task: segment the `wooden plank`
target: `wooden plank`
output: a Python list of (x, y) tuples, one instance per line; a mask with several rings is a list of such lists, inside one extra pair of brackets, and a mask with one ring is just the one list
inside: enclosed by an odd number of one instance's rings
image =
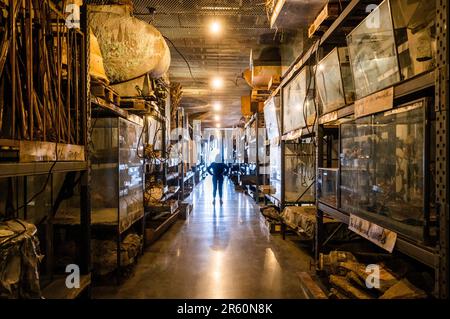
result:
[(310, 26), (308, 29), (308, 37), (311, 38), (314, 36), (317, 36), (323, 34), (323, 33), (328, 27), (323, 28), (325, 27), (323, 25), (325, 21), (329, 21), (337, 18), (338, 17), (340, 12), (339, 3), (332, 3), (328, 2), (319, 13), (316, 17), (314, 21)]
[(63, 144), (50, 142), (28, 141), (19, 141), (19, 162), (24, 163), (34, 162), (57, 161), (85, 161), (85, 151), (84, 146), (68, 144)]
[(328, 299), (327, 295), (324, 291), (318, 284), (311, 276), (309, 273), (305, 272), (299, 272), (298, 275), (300, 282), (300, 287), (307, 299)]
[(65, 276), (59, 277), (53, 281), (47, 286), (42, 290), (42, 296), (46, 299), (74, 299), (78, 297), (91, 283), (91, 275), (80, 275), (80, 288), (75, 288), (71, 289), (67, 288), (65, 282), (66, 278)]
[(355, 101), (355, 118), (359, 118), (368, 115), (388, 110), (393, 108), (394, 104), (394, 89), (395, 88), (391, 87), (375, 93), (361, 99)]
[(179, 211), (178, 211), (173, 214), (165, 221), (155, 229), (156, 228), (146, 228), (145, 231), (145, 241), (147, 245), (151, 244), (161, 237), (169, 228), (172, 225), (177, 221), (179, 213)]

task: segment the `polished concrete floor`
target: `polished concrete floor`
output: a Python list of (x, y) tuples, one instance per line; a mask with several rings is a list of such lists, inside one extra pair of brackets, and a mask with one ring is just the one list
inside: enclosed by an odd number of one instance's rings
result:
[(120, 286), (106, 286), (93, 288), (93, 298), (303, 298), (297, 275), (298, 271), (309, 271), (311, 259), (306, 248), (299, 247), (297, 242), (289, 240), (283, 241), (280, 235), (271, 236), (265, 227), (257, 206), (248, 196), (240, 192), (235, 192), (231, 182), (226, 181), (224, 185), (224, 204), (212, 206), (212, 178), (208, 177), (196, 187), (189, 199), (194, 204), (194, 210), (187, 221), (180, 220), (157, 242), (147, 248), (136, 267), (133, 275)]

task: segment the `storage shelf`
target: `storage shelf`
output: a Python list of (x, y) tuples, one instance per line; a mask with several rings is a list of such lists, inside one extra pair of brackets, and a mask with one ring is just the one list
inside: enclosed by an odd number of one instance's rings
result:
[(99, 97), (93, 96), (91, 96), (91, 103), (98, 107), (92, 110), (95, 115), (106, 116), (119, 116), (124, 118), (128, 118), (128, 112), (113, 104), (105, 101), (105, 100)]
[(42, 290), (42, 296), (46, 299), (74, 299), (78, 297), (83, 291), (90, 286), (91, 282), (91, 275), (90, 274), (86, 275), (80, 275), (80, 288), (75, 288), (71, 289), (67, 288), (65, 281), (66, 281), (66, 276), (59, 276), (48, 285)]
[(75, 171), (84, 171), (88, 169), (88, 164), (84, 160), (79, 162), (55, 162), (46, 162), (24, 163), (5, 163), (0, 164), (0, 178), (19, 176), (28, 176), (48, 174), (51, 168), (51, 173), (61, 173)]
[[(428, 266), (432, 268), (437, 268), (439, 261), (439, 254), (435, 249), (431, 247), (427, 247), (414, 243), (412, 243), (398, 234), (397, 240), (396, 244), (395, 249), (404, 254), (411, 257)], [(322, 211), (334, 219), (339, 221), (348, 225), (350, 217), (348, 214), (324, 204), (319, 202), (318, 205), (318, 209)]]

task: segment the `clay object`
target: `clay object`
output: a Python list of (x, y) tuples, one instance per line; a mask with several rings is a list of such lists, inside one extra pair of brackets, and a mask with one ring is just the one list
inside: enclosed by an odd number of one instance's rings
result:
[(356, 262), (356, 258), (350, 252), (342, 251), (331, 251), (328, 255), (320, 254), (319, 259), (319, 269), (329, 274), (333, 274), (346, 275), (348, 271), (347, 269), (343, 269), (340, 267), (340, 263), (349, 261)]
[(102, 52), (106, 73), (112, 84), (128, 81), (142, 76), (149, 72), (153, 78), (158, 78), (164, 75), (167, 71), (170, 65), (170, 51), (166, 42), (161, 33), (151, 25), (143, 21), (131, 16), (131, 12), (129, 6), (123, 5), (91, 5), (90, 8), (90, 24), (94, 33), (98, 39), (99, 44)]
[(365, 292), (354, 286), (344, 277), (343, 276), (331, 275), (330, 278), (330, 283), (345, 294), (347, 296), (354, 299), (373, 299), (370, 295)]
[(379, 299), (422, 299), (427, 298), (427, 294), (422, 290), (412, 285), (407, 279), (403, 279), (397, 283), (387, 290)]
[[(387, 269), (381, 264), (379, 266), (379, 276), (380, 284), (378, 288), (376, 287), (373, 288), (383, 293), (386, 291), (398, 282), (398, 279)], [(349, 261), (347, 262), (342, 262), (338, 265), (344, 271), (349, 271), (347, 272), (353, 271), (365, 283), (367, 278), (370, 274), (371, 276), (371, 271), (368, 271), (367, 266), (356, 262)]]

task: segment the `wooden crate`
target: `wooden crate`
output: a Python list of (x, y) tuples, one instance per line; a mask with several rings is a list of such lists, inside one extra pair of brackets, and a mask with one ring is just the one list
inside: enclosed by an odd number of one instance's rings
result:
[(119, 94), (111, 87), (99, 82), (98, 82), (91, 84), (91, 93), (95, 96), (102, 98), (106, 101), (110, 103), (112, 103), (118, 106), (120, 105), (121, 101)]
[(334, 0), (330, 0), (322, 9), (318, 14), (313, 22), (308, 29), (308, 34), (309, 38), (316, 36), (321, 36), (328, 28), (331, 24), (339, 15), (341, 11), (341, 4)]

